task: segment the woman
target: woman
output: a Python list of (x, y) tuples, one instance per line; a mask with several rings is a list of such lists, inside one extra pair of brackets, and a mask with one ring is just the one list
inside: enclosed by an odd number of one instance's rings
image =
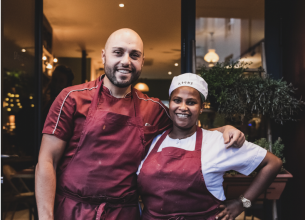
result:
[[(139, 167), (138, 174), (138, 188), (144, 204), (142, 219), (203, 219), (207, 220), (218, 219), (234, 219), (246, 208), (250, 207), (252, 202), (270, 185), (282, 166), (281, 160), (261, 147), (248, 142), (244, 143), (243, 147), (225, 149), (222, 135), (217, 131), (209, 131), (198, 128), (196, 124), (199, 115), (203, 110), (203, 102), (206, 98), (208, 93), (207, 84), (201, 77), (191, 73), (187, 73), (173, 78), (169, 92), (170, 98), (169, 111), (173, 124), (173, 128), (156, 137), (152, 143), (148, 154)], [(251, 185), (244, 194), (234, 200), (226, 201), (222, 185), (224, 172), (230, 170), (235, 170), (243, 174), (248, 175), (257, 168), (258, 174)]]

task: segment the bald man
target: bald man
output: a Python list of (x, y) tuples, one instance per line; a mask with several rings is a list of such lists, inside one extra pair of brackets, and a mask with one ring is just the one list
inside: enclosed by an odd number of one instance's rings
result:
[[(157, 98), (151, 98), (131, 87), (131, 84), (139, 78), (144, 62), (143, 42), (137, 33), (129, 29), (120, 29), (111, 34), (102, 53), (102, 59), (105, 66), (105, 74), (94, 81), (66, 88), (58, 96), (51, 107), (44, 126), (43, 135), (36, 172), (35, 186), (39, 220), (50, 219), (114, 219), (128, 219), (133, 220), (140, 219), (138, 204), (138, 196), (136, 188), (136, 172), (141, 161), (145, 156), (152, 140), (156, 135), (171, 127), (172, 123), (166, 107)], [(244, 140), (243, 133), (232, 127), (220, 127), (219, 131), (224, 133), (225, 140), (231, 144), (241, 145)]]

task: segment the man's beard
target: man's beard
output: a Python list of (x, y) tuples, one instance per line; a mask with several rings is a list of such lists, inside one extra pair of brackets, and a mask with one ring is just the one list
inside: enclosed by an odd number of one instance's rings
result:
[(107, 77), (113, 85), (114, 85), (120, 88), (125, 88), (129, 86), (136, 81), (139, 77), (141, 73), (141, 69), (140, 71), (136, 71), (135, 67), (131, 65), (131, 76), (129, 80), (127, 81), (119, 82), (115, 74), (117, 70), (117, 65), (116, 65), (113, 67), (107, 66), (107, 63), (105, 59), (105, 73)]

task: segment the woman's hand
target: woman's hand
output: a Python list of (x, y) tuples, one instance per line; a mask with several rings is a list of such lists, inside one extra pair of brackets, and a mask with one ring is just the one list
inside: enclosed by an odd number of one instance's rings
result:
[(224, 205), (220, 205), (220, 208), (223, 209), (216, 217), (215, 219), (228, 220), (233, 220), (244, 211), (245, 208), (244, 208), (242, 203), (240, 199), (234, 199), (236, 200), (232, 200), (226, 201)]

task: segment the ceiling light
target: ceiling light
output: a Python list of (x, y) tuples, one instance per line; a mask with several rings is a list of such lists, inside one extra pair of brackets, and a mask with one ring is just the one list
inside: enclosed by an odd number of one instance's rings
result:
[(149, 86), (148, 88), (147, 84), (143, 83), (138, 83), (133, 87), (142, 92), (149, 92)]
[(22, 48), (24, 49), (21, 49), (21, 52), (26, 52), (26, 49)]
[(119, 7), (124, 7), (124, 4), (119, 4)]
[(173, 65), (178, 66), (178, 63), (176, 63)]
[(11, 111), (11, 108), (7, 108), (7, 111)]
[(56, 59), (55, 57), (53, 60), (54, 63), (57, 63), (58, 61), (57, 57)]
[(33, 96), (29, 96), (29, 99), (33, 99)]
[(43, 55), (42, 60), (47, 60), (47, 58), (48, 57), (44, 56)]
[(171, 75), (173, 73), (169, 71), (168, 74), (169, 75)]
[(34, 104), (31, 104), (31, 107), (34, 107)]
[(49, 62), (46, 67), (48, 69), (52, 69), (53, 67)]
[(19, 97), (19, 94), (16, 94), (15, 97)]

